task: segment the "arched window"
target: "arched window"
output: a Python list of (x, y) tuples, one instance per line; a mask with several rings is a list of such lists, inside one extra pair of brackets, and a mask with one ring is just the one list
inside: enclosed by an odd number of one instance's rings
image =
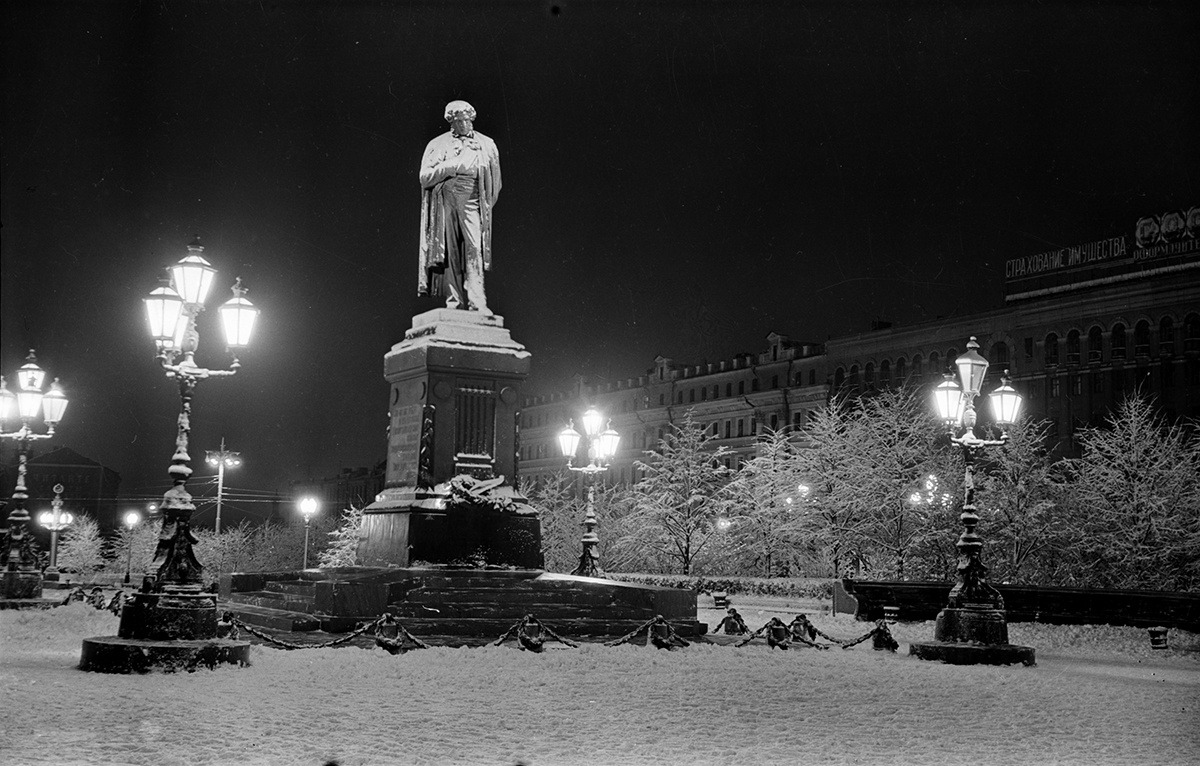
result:
[(1089, 330), (1088, 337), (1088, 363), (1098, 363), (1102, 361), (1103, 353), (1103, 332), (1099, 326), (1094, 326)]
[(911, 376), (914, 381), (920, 381), (923, 376), (923, 358), (921, 354), (915, 354), (912, 360), (912, 369)]
[(879, 368), (879, 378), (880, 386), (884, 388), (890, 387), (891, 381), (890, 361), (885, 359), (886, 360), (881, 361)]
[(1080, 361), (1080, 334), (1078, 330), (1071, 329), (1068, 334), (1066, 341), (1067, 364), (1078, 364)]
[(840, 390), (843, 386), (845, 382), (845, 372), (842, 367), (838, 367), (835, 372), (834, 381), (834, 386), (835, 390)]
[(1200, 314), (1190, 314), (1185, 317), (1184, 324), (1184, 348), (1185, 352), (1200, 352)]
[(1136, 356), (1149, 356), (1150, 344), (1150, 331), (1149, 322), (1145, 320), (1141, 320), (1135, 325), (1134, 334), (1134, 352)]
[(1003, 368), (1007, 368), (1009, 364), (1009, 354), (1007, 345), (1004, 341), (1000, 341), (992, 345), (991, 352), (991, 363), (997, 367)]
[(941, 367), (939, 353), (935, 351), (930, 353), (928, 360), (928, 371), (931, 377), (937, 378), (944, 370)]
[(1159, 335), (1159, 356), (1173, 356), (1175, 352), (1174, 333), (1174, 328), (1173, 319), (1169, 316), (1165, 316), (1160, 320)]
[(1114, 360), (1126, 358), (1126, 327), (1122, 324), (1118, 323), (1113, 326), (1111, 333), (1111, 356)]
[(859, 367), (856, 365), (852, 365), (849, 372), (848, 380), (848, 384), (853, 390), (858, 390), (860, 383)]
[(875, 367), (873, 362), (868, 362), (864, 368), (864, 385), (867, 390), (873, 389), (875, 381)]
[(1046, 366), (1056, 366), (1059, 362), (1058, 337), (1055, 333), (1051, 333), (1046, 336), (1044, 343), (1044, 362)]
[(895, 369), (895, 378), (898, 384), (902, 385), (905, 383), (906, 375), (906, 361), (904, 357), (897, 358)]

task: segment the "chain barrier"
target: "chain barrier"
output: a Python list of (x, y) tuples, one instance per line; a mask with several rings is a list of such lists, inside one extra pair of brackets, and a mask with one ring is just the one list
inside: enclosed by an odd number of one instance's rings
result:
[(649, 642), (657, 648), (671, 650), (677, 647), (687, 647), (691, 644), (681, 637), (664, 617), (660, 615), (656, 615), (633, 631), (618, 639), (605, 643), (604, 646), (615, 647), (631, 640), (644, 630), (648, 632)]
[(225, 612), (222, 621), (243, 630), (271, 644), (288, 650), (325, 648), (344, 644), (360, 636), (384, 622), (384, 618), (391, 615), (385, 615), (368, 624), (363, 626), (340, 638), (319, 644), (299, 644), (280, 640), (261, 631), (235, 617), (229, 612)]
[(544, 633), (554, 640), (573, 648), (579, 648), (580, 644), (560, 636), (547, 625), (541, 622), (532, 614), (527, 614), (497, 639), (491, 646), (499, 646), (506, 640), (515, 635), (521, 649), (541, 653), (544, 649), (545, 638), (542, 634)]
[(873, 639), (873, 649), (878, 650), (887, 650), (894, 653), (898, 650), (899, 644), (892, 635), (885, 620), (881, 619), (876, 621), (874, 628), (855, 640), (842, 644), (842, 649), (849, 649), (869, 639)]

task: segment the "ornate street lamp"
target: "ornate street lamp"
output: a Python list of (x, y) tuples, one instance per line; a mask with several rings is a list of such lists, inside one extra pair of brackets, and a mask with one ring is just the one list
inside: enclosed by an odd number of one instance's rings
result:
[[(593, 407), (585, 412), (581, 419), (584, 425), (584, 435), (579, 434), (572, 421), (559, 435), (560, 450), (567, 459), (569, 470), (584, 474), (587, 484), (587, 499), (585, 519), (582, 523), (585, 531), (581, 538), (582, 548), (579, 562), (572, 574), (581, 576), (602, 577), (606, 576), (600, 564), (598, 548), (599, 539), (594, 530), (598, 523), (595, 516), (595, 475), (608, 470), (609, 461), (615, 456), (619, 442), (619, 434), (610, 427), (600, 431), (605, 421), (603, 415)], [(587, 439), (586, 446), (587, 462), (579, 467), (574, 464), (580, 449), (580, 443), (585, 435)]]
[(1008, 440), (1007, 427), (1015, 422), (1023, 400), (1012, 387), (1006, 371), (1000, 387), (990, 395), (995, 423), (1003, 429), (999, 439), (981, 439), (974, 432), (977, 419), (974, 402), (980, 393), (989, 363), (978, 351), (979, 345), (975, 337), (971, 337), (966, 352), (955, 361), (962, 388), (949, 372), (933, 393), (938, 416), (946, 426), (951, 442), (961, 448), (965, 466), (963, 508), (960, 517), (963, 529), (956, 544), (958, 555), (956, 583), (950, 592), (948, 605), (937, 617), (934, 643), (918, 643), (910, 645), (910, 652), (923, 659), (935, 659), (957, 664), (1034, 664), (1034, 648), (1009, 645), (1003, 597), (986, 579), (987, 568), (981, 561), (983, 541), (976, 531), (979, 519), (975, 502), (975, 467), (978, 456), (985, 449), (1005, 444)]
[(316, 499), (311, 497), (305, 497), (299, 503), (299, 511), (303, 517), (305, 533), (304, 541), (303, 562), (302, 569), (307, 569), (308, 560), (309, 538), (310, 523), (313, 516), (318, 511), (318, 505)]
[(123, 522), (126, 528), (127, 566), (124, 582), (127, 586), (131, 580), (131, 559), (132, 553), (134, 528), (140, 523), (141, 517), (139, 513), (135, 511), (129, 511), (123, 515)]
[[(171, 286), (157, 288), (144, 300), (152, 336), (159, 351), (158, 358), (168, 377), (178, 380), (181, 403), (175, 451), (168, 471), (174, 486), (165, 493), (162, 504), (162, 530), (151, 566), (152, 591), (157, 592), (199, 592), (202, 567), (191, 548), (197, 541), (190, 529), (190, 518), (195, 509), (191, 496), (186, 489), (186, 483), (192, 472), (188, 450), (192, 398), (197, 384), (202, 379), (233, 376), (241, 366), (236, 354), (228, 370), (212, 370), (197, 366), (194, 357), (200, 342), (197, 321), (215, 279), (216, 271), (203, 256), (203, 249), (198, 239), (188, 246), (188, 255), (170, 268)], [(234, 298), (222, 306), (227, 348), (232, 351), (247, 346), (258, 311), (247, 300), (239, 277), (233, 287)], [(234, 334), (230, 336), (231, 322), (225, 314), (235, 315)]]
[(240, 452), (230, 451), (225, 448), (225, 442), (223, 436), (219, 450), (206, 450), (206, 463), (218, 467), (218, 483), (215, 528), (215, 534), (220, 534), (221, 524), (221, 512), (222, 508), (224, 472), (226, 467), (238, 467), (243, 463)]
[[(154, 555), (140, 589), (124, 605), (118, 636), (84, 639), (80, 669), (104, 672), (126, 672), (161, 666), (193, 666), (197, 664), (247, 663), (249, 643), (217, 638), (216, 594), (202, 590), (202, 567), (192, 547), (198, 540), (189, 527), (195, 507), (185, 485), (192, 473), (188, 451), (192, 397), (199, 380), (233, 376), (241, 366), (235, 354), (228, 370), (214, 370), (197, 366), (195, 356), (200, 340), (197, 322), (217, 273), (203, 256), (199, 239), (188, 246), (188, 255), (169, 269), (171, 284), (155, 289), (144, 301), (151, 332), (165, 376), (178, 382), (181, 403), (174, 454), (168, 472), (174, 485), (164, 494), (160, 507), (161, 529)], [(250, 328), (259, 311), (249, 304), (238, 279), (232, 289), (235, 297), (220, 309), (234, 312)], [(226, 336), (227, 350), (234, 351), (249, 344), (249, 332)]]
[[(29, 496), (26, 481), (29, 444), (34, 441), (51, 438), (63, 416), (68, 403), (56, 377), (46, 392), (42, 388), (47, 373), (36, 364), (35, 352), (31, 349), (23, 366), (17, 372), (17, 390), (15, 394), (9, 390), (5, 379), (0, 375), (0, 416), (5, 422), (15, 415), (21, 422), (20, 428), (10, 432), (0, 432), (0, 436), (17, 441), (19, 459), (17, 476), (8, 517), (7, 549), (1, 552), (5, 554), (5, 566), (0, 583), (0, 599), (39, 598), (42, 592), (42, 576), (33, 553), (27, 531), (30, 516), (24, 505)], [(32, 430), (40, 413), (47, 430), (43, 434)]]
[(51, 533), (51, 546), (49, 566), (45, 573), (51, 575), (57, 575), (57, 551), (58, 533), (71, 524), (74, 519), (72, 514), (63, 510), (62, 494), (64, 486), (60, 483), (53, 486), (55, 496), (51, 504), (51, 510), (42, 512), (38, 517), (38, 523)]

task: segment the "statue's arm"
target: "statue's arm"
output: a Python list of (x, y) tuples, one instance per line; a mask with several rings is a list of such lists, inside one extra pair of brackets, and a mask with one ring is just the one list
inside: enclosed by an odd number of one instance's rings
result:
[(453, 160), (446, 158), (444, 151), (434, 142), (428, 146), (422, 160), (421, 169), (419, 175), (419, 180), (423, 188), (430, 188), (461, 171), (462, 161), (458, 159)]

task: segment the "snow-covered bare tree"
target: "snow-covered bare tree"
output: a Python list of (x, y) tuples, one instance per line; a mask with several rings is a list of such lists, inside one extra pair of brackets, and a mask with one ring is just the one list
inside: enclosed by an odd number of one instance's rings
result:
[[(924, 486), (928, 476), (949, 477), (961, 471), (947, 445), (938, 443), (946, 439), (929, 403), (918, 388), (885, 389), (875, 395), (858, 399), (851, 408), (850, 435), (857, 448), (848, 458), (854, 481), (845, 489), (864, 520), (860, 534), (875, 551), (874, 568), (879, 575), (902, 579), (915, 573), (906, 565), (914, 552), (930, 540), (940, 540), (948, 534), (944, 510), (910, 502), (913, 491)], [(921, 577), (929, 576), (927, 572), (918, 572)]]
[(318, 567), (323, 568), (346, 567), (355, 566), (358, 545), (363, 523), (363, 507), (353, 506), (344, 510), (335, 528), (327, 533), (328, 539), (327, 547), (317, 556)]
[(1009, 439), (1004, 445), (985, 452), (981, 459), (979, 473), (982, 479), (976, 501), (981, 516), (980, 533), (985, 542), (984, 563), (992, 570), (988, 578), (994, 582), (1029, 583), (1051, 583), (1059, 581), (1058, 570), (1064, 562), (1066, 519), (1057, 507), (1056, 498), (1060, 484), (1054, 460), (1046, 447), (1050, 423), (1042, 420), (1023, 419), (1008, 428)]
[(673, 424), (670, 431), (658, 444), (658, 449), (646, 451), (646, 460), (636, 462), (643, 476), (633, 487), (633, 508), (625, 518), (616, 546), (630, 550), (642, 549), (646, 554), (662, 556), (678, 572), (690, 575), (695, 558), (700, 555), (716, 530), (716, 521), (720, 508), (719, 493), (732, 474), (721, 462), (730, 452), (726, 447), (712, 447), (713, 435), (695, 420), (690, 409), (680, 424)]
[(807, 541), (811, 553), (827, 561), (831, 576), (842, 577), (849, 567), (858, 568), (865, 556), (863, 530), (867, 519), (852, 490), (856, 477), (856, 464), (851, 460), (858, 448), (854, 441), (850, 408), (843, 399), (834, 399), (826, 407), (813, 411), (810, 421), (799, 431), (801, 447), (795, 454), (795, 471), (798, 489), (803, 484), (804, 507), (810, 512), (794, 516), (787, 532), (792, 539)]
[(135, 587), (140, 584), (151, 563), (158, 542), (159, 528), (153, 519), (136, 525), (132, 528), (122, 525), (117, 531), (111, 544), (112, 568), (122, 571), (128, 566), (131, 576), (131, 584)]
[(1085, 584), (1103, 587), (1190, 590), (1200, 589), (1200, 439), (1181, 422), (1167, 423), (1147, 396), (1136, 392), (1125, 399), (1102, 427), (1085, 429), (1079, 436), (1083, 455), (1071, 462), (1072, 474), (1068, 522), (1079, 529), (1075, 543), (1081, 555), (1080, 566)]
[(582, 518), (582, 502), (578, 495), (574, 478), (559, 474), (550, 477), (544, 482), (538, 485), (523, 482), (520, 486), (520, 491), (539, 512), (544, 566), (550, 572), (569, 573), (576, 567), (579, 550), (579, 523)]
[(708, 551), (714, 563), (728, 573), (771, 577), (783, 571), (791, 573), (799, 562), (801, 548), (795, 535), (810, 526), (804, 517), (814, 512), (809, 499), (812, 490), (798, 478), (795, 438), (788, 428), (775, 431), (768, 430), (757, 439), (757, 455), (740, 468), (726, 487), (722, 496), (725, 533), (719, 538), (720, 556), (713, 548)]
[(108, 553), (108, 545), (100, 534), (98, 522), (89, 515), (79, 514), (72, 524), (59, 533), (58, 548), (56, 558), (58, 568), (62, 571), (84, 575), (103, 570), (105, 566)]

